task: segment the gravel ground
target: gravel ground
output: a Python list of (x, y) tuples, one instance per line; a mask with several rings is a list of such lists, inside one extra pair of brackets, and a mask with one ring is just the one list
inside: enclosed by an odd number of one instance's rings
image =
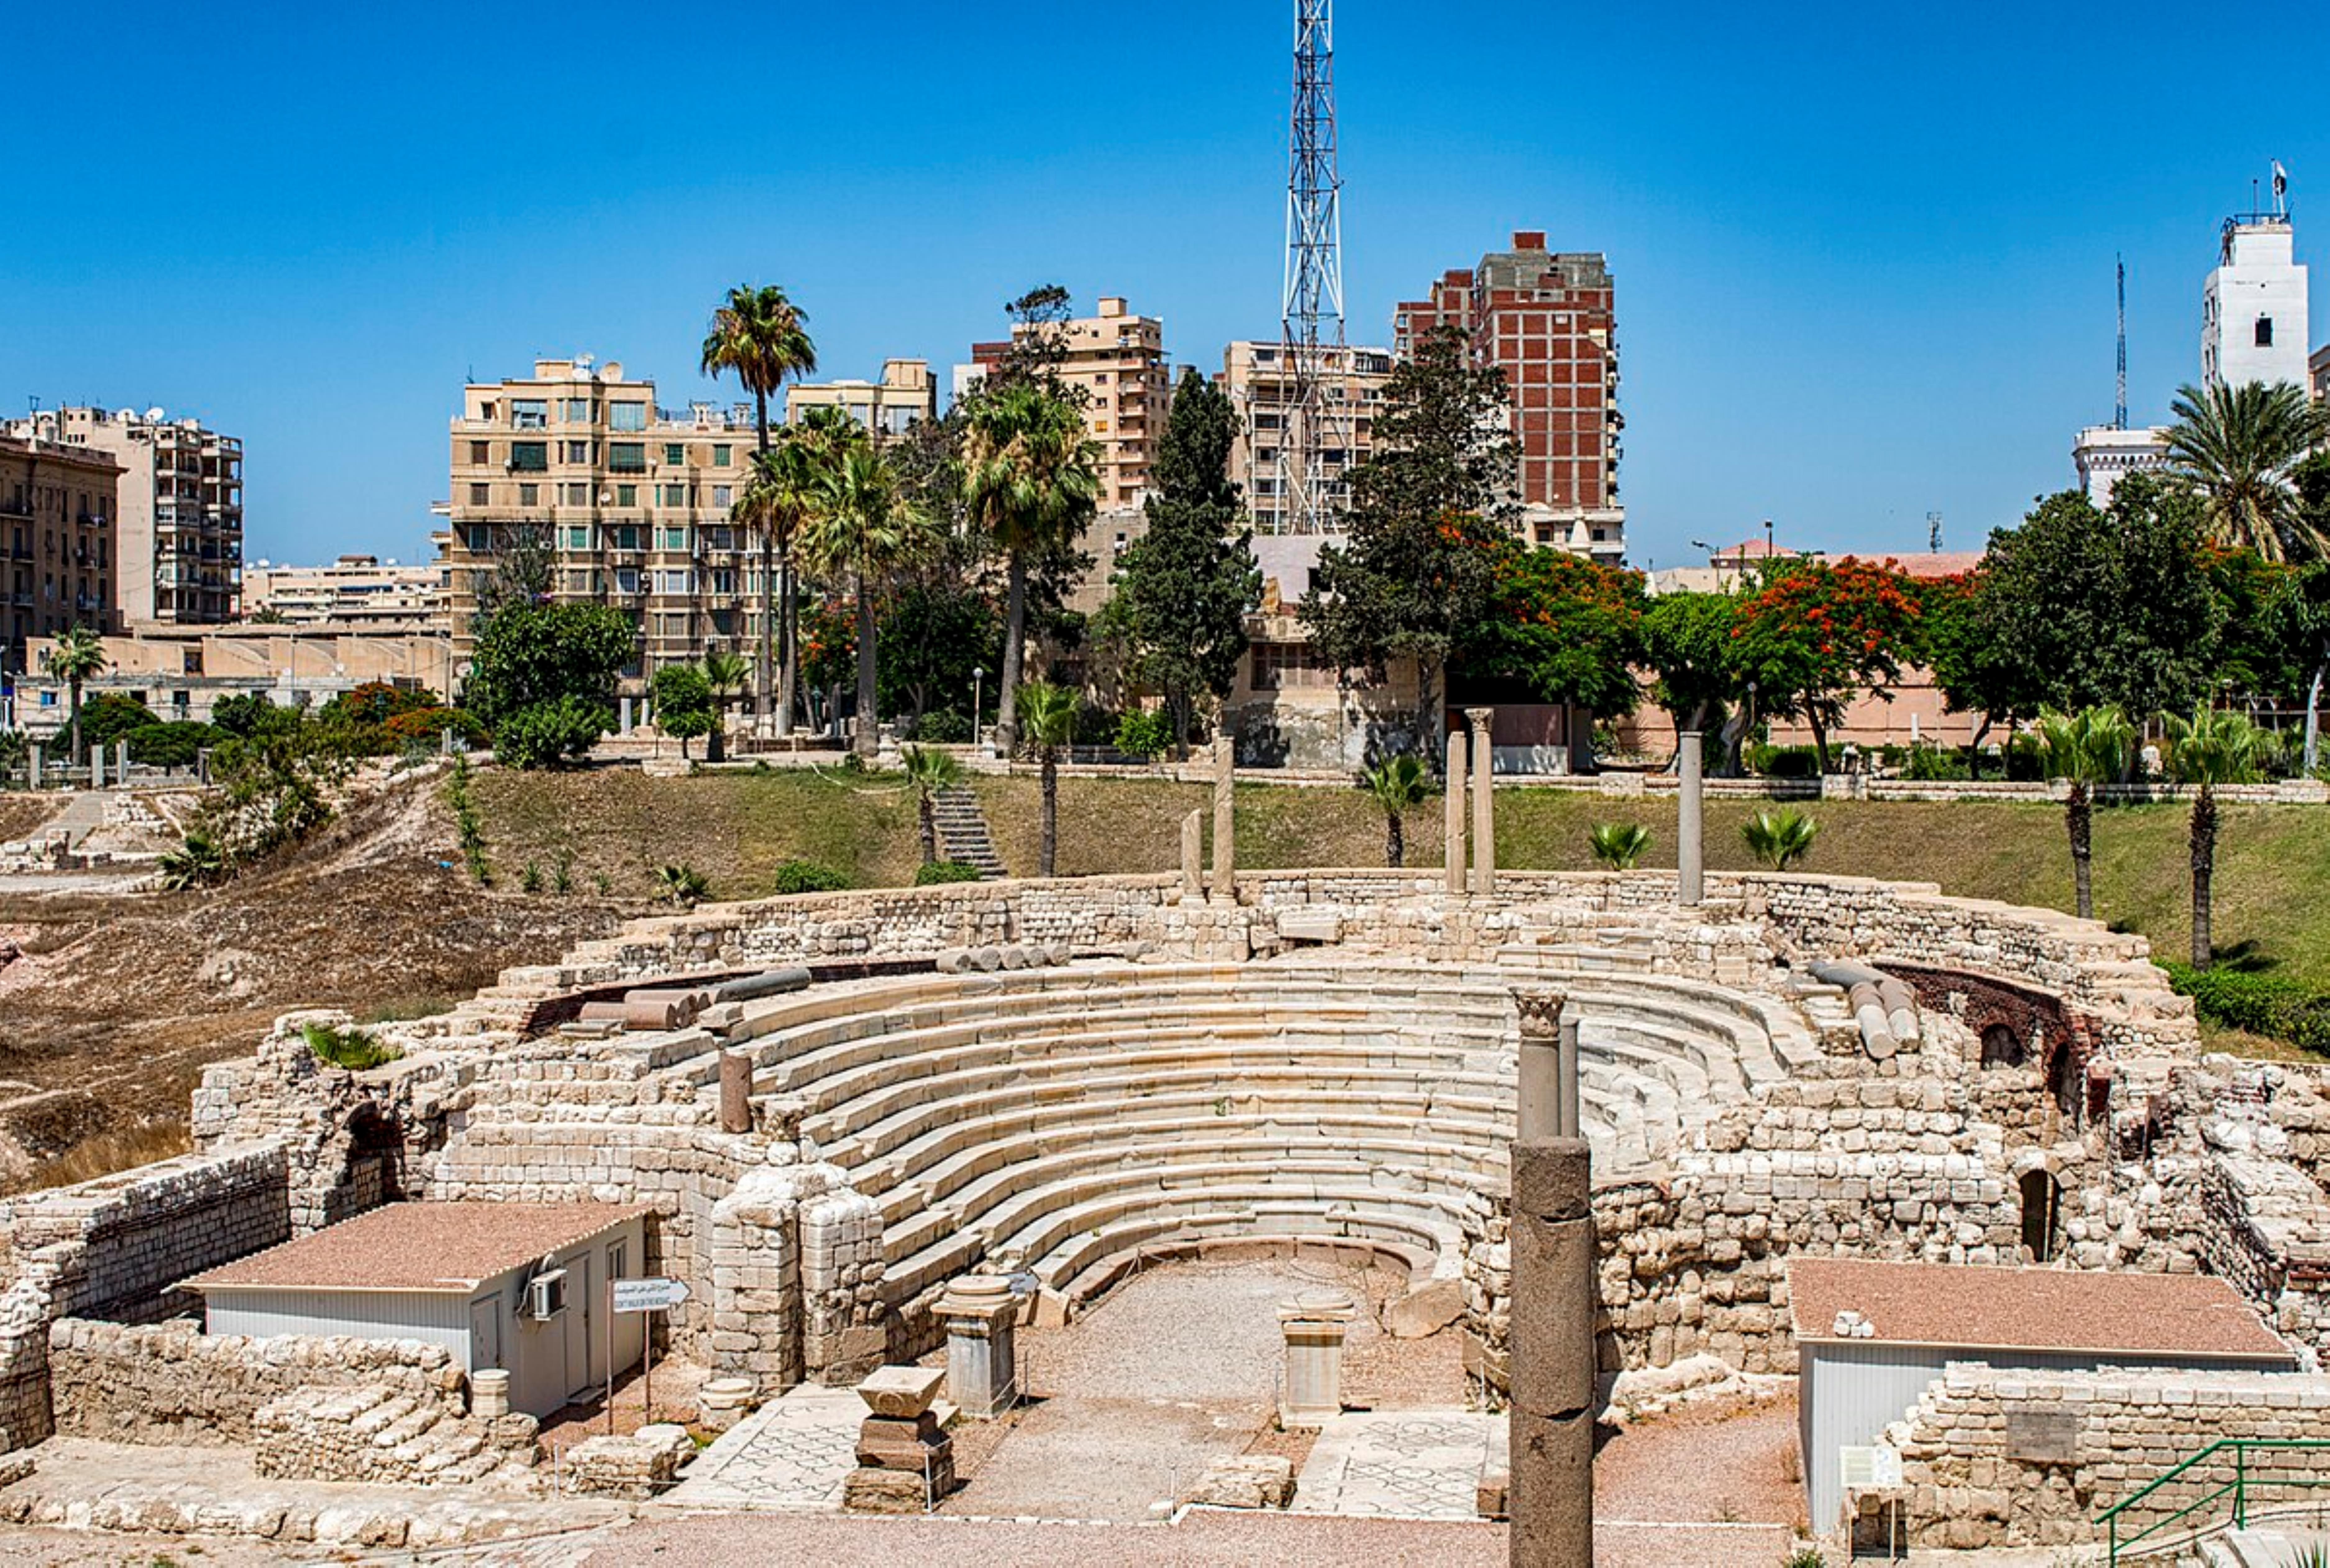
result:
[(1748, 1408), (1689, 1411), (1630, 1426), (1601, 1446), (1594, 1468), (1597, 1519), (1722, 1523), (1750, 1522), (1795, 1527), (1804, 1520), (1797, 1460), (1796, 1403), (1792, 1395)]

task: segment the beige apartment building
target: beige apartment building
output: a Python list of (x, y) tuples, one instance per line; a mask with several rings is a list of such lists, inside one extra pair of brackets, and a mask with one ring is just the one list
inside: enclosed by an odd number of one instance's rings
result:
[(1170, 407), (1171, 385), (1163, 349), (1161, 318), (1131, 315), (1122, 298), (1103, 297), (1095, 316), (1072, 319), (1056, 326), (1014, 326), (1012, 340), (974, 343), (971, 367), (958, 367), (954, 383), (960, 396), (1001, 361), (1012, 344), (1037, 332), (1059, 333), (1063, 359), (1058, 373), (1064, 382), (1083, 391), (1087, 434), (1100, 448), (1098, 505), (1102, 507), (1138, 505), (1147, 494)]
[(426, 633), (445, 627), (448, 599), (448, 567), (444, 562), (402, 564), (366, 554), (342, 555), (327, 566), (302, 567), (256, 562), (244, 573), (243, 589), (247, 618), (254, 622), (304, 626), (327, 625), (381, 632)]
[(7, 423), (6, 433), (104, 453), (124, 470), (118, 486), (116, 606), (121, 624), (216, 624), (234, 619), (239, 611), (243, 534), (242, 442), (190, 419), (166, 420), (161, 409), (111, 411), (91, 406), (45, 410)]
[(468, 658), (478, 590), (504, 553), (522, 539), (538, 536), (553, 552), (553, 592), (559, 600), (607, 602), (630, 615), (640, 629), (643, 660), (629, 675), (634, 692), (662, 664), (694, 660), (711, 648), (749, 653), (759, 637), (758, 548), (747, 532), (730, 522), (730, 510), (748, 478), (756, 438), (751, 405), (695, 402), (684, 413), (658, 408), (653, 381), (626, 380), (620, 363), (578, 358), (536, 362), (532, 377), (466, 386), (462, 412), (451, 423), (448, 606), (454, 657)]
[(43, 439), (0, 435), (0, 674), (19, 675), (38, 669), (39, 648), (50, 639), (78, 624), (106, 633), (119, 626), (114, 608), (117, 486), (122, 468), (101, 451)]
[[(1228, 343), (1218, 383), (1229, 396), (1239, 420), (1231, 456), (1231, 477), (1242, 486), (1258, 535), (1287, 532), (1287, 506), (1277, 466), (1295, 392), (1291, 355), (1281, 342), (1252, 340)], [(1346, 435), (1344, 444), (1323, 452), (1327, 496), (1339, 512), (1347, 498), (1345, 475), (1373, 452), (1373, 423), (1393, 369), (1393, 355), (1385, 349), (1351, 346), (1321, 349), (1329, 404), (1342, 414), (1336, 427)]]
[(926, 360), (895, 357), (885, 361), (880, 382), (848, 379), (788, 385), (785, 393), (784, 421), (796, 425), (811, 408), (839, 408), (878, 439), (903, 435), (912, 423), (935, 420), (937, 413), (936, 383)]

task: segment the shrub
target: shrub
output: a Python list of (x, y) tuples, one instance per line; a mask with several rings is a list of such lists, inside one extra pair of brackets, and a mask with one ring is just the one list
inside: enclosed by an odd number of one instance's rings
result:
[(2221, 1025), (2284, 1041), (2308, 1050), (2330, 1053), (2330, 996), (2315, 992), (2303, 984), (2271, 975), (2225, 968), (2199, 971), (2178, 962), (2163, 963), (2175, 990), (2193, 998), (2197, 1013)]
[(1634, 824), (1612, 823), (1596, 825), (1589, 832), (1589, 847), (1596, 861), (1610, 871), (1631, 871), (1652, 843), (1652, 833), (1648, 827)]
[(807, 893), (843, 890), (850, 885), (849, 879), (839, 872), (815, 862), (796, 859), (783, 863), (775, 872), (775, 891), (780, 894)]
[(164, 889), (172, 892), (185, 892), (225, 882), (232, 869), (225, 849), (214, 836), (199, 827), (187, 830), (180, 847), (162, 853), (156, 864)]
[(1970, 777), (1965, 756), (1954, 748), (1922, 743), (1908, 748), (1900, 762), (1901, 778), (1914, 781), (1964, 780)]
[(1795, 808), (1783, 807), (1759, 810), (1741, 824), (1742, 839), (1752, 855), (1776, 870), (1785, 872), (1792, 864), (1807, 856), (1818, 832), (1816, 821)]
[(935, 861), (922, 864), (914, 875), (914, 886), (979, 881), (982, 874), (978, 866), (949, 861)]
[(1114, 749), (1126, 755), (1151, 759), (1167, 751), (1172, 745), (1172, 727), (1170, 716), (1160, 710), (1132, 709), (1123, 713), (1116, 727), (1113, 739)]
[(137, 730), (158, 723), (156, 716), (137, 698), (120, 693), (104, 692), (85, 698), (81, 713), (81, 727), (83, 744), (90, 749), (111, 747)]
[(521, 873), (520, 883), (521, 891), (528, 894), (537, 894), (541, 893), (545, 884), (542, 868), (538, 862), (529, 860), (525, 864)]
[(302, 1025), (302, 1035), (316, 1058), (327, 1064), (353, 1071), (365, 1071), (398, 1059), (402, 1053), (363, 1030), (334, 1026), (317, 1022)]
[(971, 723), (967, 714), (950, 711), (925, 712), (915, 726), (914, 739), (930, 743), (963, 743), (971, 741)]
[(225, 738), (223, 732), (207, 724), (187, 721), (151, 723), (128, 732), (126, 738), (131, 760), (143, 765), (169, 769), (192, 768), (202, 750), (214, 746)]
[(1747, 761), (1755, 773), (1772, 778), (1814, 778), (1819, 775), (1818, 757), (1814, 749), (1809, 745), (1785, 746), (1757, 744), (1748, 748)]
[(1099, 747), (1113, 744), (1118, 729), (1118, 715), (1101, 706), (1079, 704), (1075, 717), (1073, 732), (1067, 743), (1075, 746)]
[(386, 723), (385, 731), (389, 738), (401, 744), (421, 742), (433, 745), (439, 743), (439, 736), (447, 730), (452, 731), (458, 741), (473, 747), (484, 743), (487, 732), (475, 716), (461, 709), (441, 706), (430, 706), (401, 712)]
[(494, 734), (496, 760), (520, 770), (549, 769), (586, 754), (611, 725), (611, 715), (603, 706), (588, 699), (571, 695), (523, 709), (503, 721)]
[(658, 870), (658, 882), (667, 901), (680, 908), (691, 907), (709, 893), (708, 880), (700, 873), (687, 864), (665, 864)]

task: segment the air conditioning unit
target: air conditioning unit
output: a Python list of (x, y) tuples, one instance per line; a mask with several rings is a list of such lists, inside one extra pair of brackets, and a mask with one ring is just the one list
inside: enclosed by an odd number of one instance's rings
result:
[(526, 1316), (535, 1321), (549, 1321), (564, 1312), (566, 1307), (566, 1270), (557, 1270), (536, 1276), (528, 1281), (526, 1289)]

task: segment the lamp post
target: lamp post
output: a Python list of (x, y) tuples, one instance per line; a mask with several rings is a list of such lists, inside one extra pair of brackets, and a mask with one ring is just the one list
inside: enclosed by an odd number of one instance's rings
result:
[(1766, 562), (1772, 560), (1776, 553), (1775, 526), (1773, 520), (1767, 518), (1763, 521), (1766, 535)]
[(980, 726), (983, 707), (983, 687), (984, 671), (982, 666), (974, 669), (974, 704), (971, 716), (972, 727), (971, 745), (976, 749), (980, 741)]

